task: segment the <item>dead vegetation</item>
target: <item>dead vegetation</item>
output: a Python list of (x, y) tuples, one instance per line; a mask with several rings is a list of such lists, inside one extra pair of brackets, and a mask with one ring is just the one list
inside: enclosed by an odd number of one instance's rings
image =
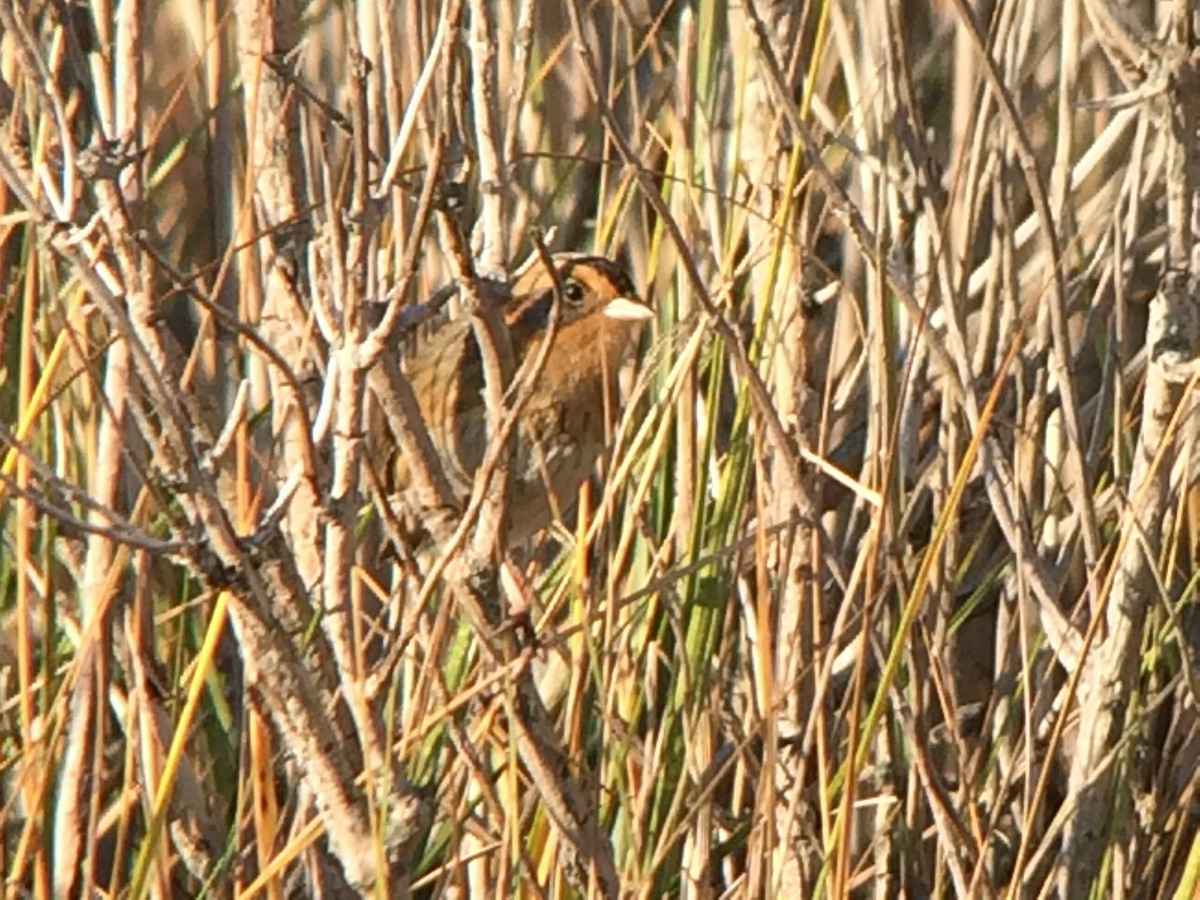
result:
[[(1200, 891), (1197, 556), (1200, 532), (1193, 471), (1200, 262), (1200, 3), (886, 0), (566, 0), (316, 3), (0, 0), (0, 334), (3, 340), (0, 596), (0, 868), (14, 896), (699, 896), (1193, 897)], [(506, 338), (485, 298), (523, 259), (563, 248), (620, 255), (658, 312), (598, 477), (555, 533), (514, 553), (500, 553), (507, 473), (502, 440), (468, 504), (428, 519), (438, 552), (407, 559), (363, 434), (379, 402), (434, 499), (440, 483), (397, 361), (439, 289), (453, 281), (491, 362), (486, 392), (493, 435), (520, 399), (504, 390)]]

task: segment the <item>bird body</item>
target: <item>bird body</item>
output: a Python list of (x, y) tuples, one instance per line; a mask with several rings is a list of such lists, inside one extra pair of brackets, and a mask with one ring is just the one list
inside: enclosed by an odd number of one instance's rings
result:
[[(560, 319), (544, 366), (531, 387), (519, 423), (512, 466), (506, 530), (510, 546), (526, 540), (572, 506), (580, 485), (591, 473), (608, 437), (608, 416), (617, 410), (616, 375), (626, 354), (634, 347), (641, 327), (654, 313), (637, 295), (627, 274), (618, 264), (603, 256), (563, 253), (552, 257), (562, 287)], [(470, 319), (465, 317), (449, 322), (417, 345), (402, 362), (425, 424), (457, 501), (464, 504), (488, 447), (487, 414), (482, 357)], [(551, 321), (555, 295), (554, 280), (539, 260), (516, 275), (504, 312), (516, 364), (515, 385), (530, 375)], [(392, 467), (393, 485), (411, 515), (421, 516), (405, 490), (409, 480), (407, 461), (396, 451)]]

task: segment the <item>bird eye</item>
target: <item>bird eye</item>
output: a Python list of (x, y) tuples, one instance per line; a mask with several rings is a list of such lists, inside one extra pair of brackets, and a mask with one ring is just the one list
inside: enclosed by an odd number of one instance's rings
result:
[(563, 287), (563, 299), (568, 303), (572, 305), (579, 305), (583, 300), (585, 293), (583, 286), (579, 282), (572, 280), (567, 280)]

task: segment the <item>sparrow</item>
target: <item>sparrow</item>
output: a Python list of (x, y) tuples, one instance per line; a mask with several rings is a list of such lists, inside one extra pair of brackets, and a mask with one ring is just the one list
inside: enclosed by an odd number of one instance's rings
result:
[[(543, 368), (532, 383), (519, 423), (511, 469), (506, 525), (507, 545), (519, 546), (572, 508), (580, 486), (592, 473), (619, 409), (616, 377), (624, 359), (635, 349), (643, 324), (653, 316), (653, 309), (640, 298), (622, 265), (604, 256), (561, 252), (551, 257), (561, 285), (559, 322)], [(488, 449), (485, 379), (480, 351), (469, 316), (452, 320), (421, 340), (402, 358), (402, 368), (412, 388), (422, 418), (459, 506), (465, 508), (475, 475)], [(555, 302), (555, 281), (542, 262), (536, 259), (513, 276), (510, 296), (503, 300), (503, 319), (509, 331), (515, 366), (514, 385), (529, 379), (550, 325)], [(424, 515), (407, 491), (410, 467), (389, 433), (384, 438), (391, 455), (387, 468), (392, 496), (398, 496), (410, 522)]]

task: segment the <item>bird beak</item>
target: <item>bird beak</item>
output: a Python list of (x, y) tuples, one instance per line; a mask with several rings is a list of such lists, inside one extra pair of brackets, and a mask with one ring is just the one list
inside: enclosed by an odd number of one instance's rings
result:
[(619, 296), (608, 302), (603, 309), (605, 317), (616, 320), (630, 322), (643, 321), (653, 317), (653, 311), (648, 307), (635, 299)]

